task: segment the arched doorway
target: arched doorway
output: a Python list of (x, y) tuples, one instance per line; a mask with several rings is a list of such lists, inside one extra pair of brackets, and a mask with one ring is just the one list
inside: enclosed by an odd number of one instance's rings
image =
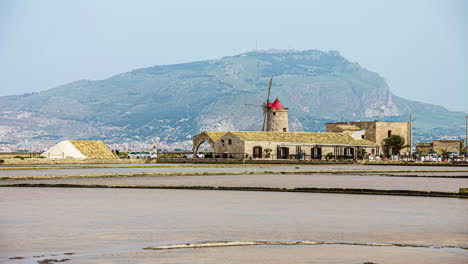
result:
[[(210, 158), (214, 158), (214, 154), (215, 155), (213, 147), (206, 141), (202, 141), (194, 150), (194, 158), (199, 157)], [(200, 153), (203, 155), (196, 155)]]

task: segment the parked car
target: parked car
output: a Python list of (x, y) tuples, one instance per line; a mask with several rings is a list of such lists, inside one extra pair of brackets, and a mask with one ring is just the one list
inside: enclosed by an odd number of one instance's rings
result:
[(131, 152), (127, 154), (127, 158), (130, 159), (139, 158), (140, 153), (138, 152)]
[(155, 152), (130, 152), (129, 154), (128, 152), (127, 158), (132, 159), (142, 159), (157, 158), (157, 153)]
[(193, 153), (186, 153), (188, 154), (184, 154), (183, 157), (184, 158), (193, 158), (194, 157)]
[[(186, 153), (188, 154), (185, 154), (184, 153), (183, 158), (194, 158), (194, 154), (192, 153)], [(199, 152), (197, 154), (198, 159), (199, 158), (204, 158), (205, 156), (203, 153)]]

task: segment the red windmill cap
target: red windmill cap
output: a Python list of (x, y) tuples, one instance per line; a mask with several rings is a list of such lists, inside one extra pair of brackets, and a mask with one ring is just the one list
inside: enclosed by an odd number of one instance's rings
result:
[(278, 98), (272, 103), (269, 103), (269, 107), (270, 106), (272, 110), (283, 109), (285, 109), (283, 105), (281, 103)]

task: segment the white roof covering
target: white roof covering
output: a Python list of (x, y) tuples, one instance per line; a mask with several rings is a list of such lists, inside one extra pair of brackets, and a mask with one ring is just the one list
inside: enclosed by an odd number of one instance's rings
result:
[(75, 158), (82, 159), (86, 158), (69, 140), (65, 140), (58, 143), (51, 148), (47, 151), (41, 154), (41, 156), (48, 158), (54, 159), (67, 158)]

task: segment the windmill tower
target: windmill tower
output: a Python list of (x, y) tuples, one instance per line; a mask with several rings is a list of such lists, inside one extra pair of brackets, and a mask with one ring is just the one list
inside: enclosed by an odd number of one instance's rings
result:
[(262, 131), (275, 132), (289, 132), (288, 117), (288, 109), (284, 107), (281, 103), (278, 98), (272, 103), (270, 103), (270, 95), (272, 83), (272, 78), (270, 78), (268, 85), (268, 90), (266, 103), (262, 105), (264, 113), (264, 117)]
[(272, 103), (270, 103), (268, 108), (266, 108), (266, 127), (264, 131), (275, 132), (289, 132), (288, 117), (288, 109), (284, 107), (281, 103), (278, 98)]

